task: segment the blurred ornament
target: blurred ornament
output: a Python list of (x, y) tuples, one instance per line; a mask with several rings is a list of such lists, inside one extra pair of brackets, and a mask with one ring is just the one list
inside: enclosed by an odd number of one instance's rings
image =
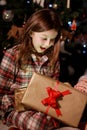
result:
[(7, 4), (7, 1), (5, 0), (0, 0), (0, 5), (3, 6)]
[(14, 16), (14, 14), (12, 10), (4, 10), (3, 13), (2, 17), (5, 22), (9, 22), (12, 21), (12, 20)]
[(57, 9), (58, 8), (58, 4), (54, 3), (53, 6), (54, 9)]
[(41, 0), (40, 5), (41, 7), (45, 7), (44, 6), (45, 1), (43, 0)]
[(70, 8), (70, 0), (67, 0), (67, 8)]
[(51, 8), (53, 8), (53, 4), (49, 3), (48, 7)]
[(76, 31), (77, 25), (76, 20), (74, 18), (73, 21), (71, 25), (71, 29), (72, 31)]
[(30, 4), (30, 2), (31, 1), (27, 0), (27, 4)]
[(33, 0), (34, 3), (36, 3), (42, 7), (44, 7), (44, 4), (45, 0)]

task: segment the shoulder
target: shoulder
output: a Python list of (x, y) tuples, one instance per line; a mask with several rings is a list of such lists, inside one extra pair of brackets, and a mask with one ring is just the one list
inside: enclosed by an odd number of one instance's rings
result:
[(17, 45), (13, 47), (8, 49), (4, 52), (4, 56), (6, 59), (6, 57), (10, 59), (15, 60), (15, 58), (18, 53), (18, 45)]

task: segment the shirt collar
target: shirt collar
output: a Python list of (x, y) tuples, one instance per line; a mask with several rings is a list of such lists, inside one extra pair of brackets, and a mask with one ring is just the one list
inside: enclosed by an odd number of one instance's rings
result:
[(48, 62), (48, 57), (45, 55), (42, 56), (39, 62), (38, 62), (37, 58), (35, 54), (31, 54), (31, 56), (33, 60), (36, 65), (43, 65), (47, 60)]

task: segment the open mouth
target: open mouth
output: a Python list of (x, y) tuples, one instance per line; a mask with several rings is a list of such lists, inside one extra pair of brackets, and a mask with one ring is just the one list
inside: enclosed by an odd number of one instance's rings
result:
[(44, 51), (45, 50), (47, 49), (45, 48), (40, 46), (40, 49)]

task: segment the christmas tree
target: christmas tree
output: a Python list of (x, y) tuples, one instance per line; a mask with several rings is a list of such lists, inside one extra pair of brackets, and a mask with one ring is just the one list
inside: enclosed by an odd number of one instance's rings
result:
[[(55, 10), (58, 14), (60, 18), (62, 25), (62, 27), (66, 29), (66, 30), (71, 32), (72, 31), (78, 32), (78, 30), (79, 30), (84, 33), (87, 33), (87, 29), (86, 31), (87, 25), (87, 0), (18, 0), (20, 1), (14, 0), (0, 0), (0, 47), (1, 51), (0, 52), (5, 48), (5, 49), (10, 47), (11, 46), (13, 46), (13, 41), (12, 38), (9, 42), (8, 38), (7, 40), (8, 36), (7, 35), (9, 31), (10, 30), (12, 25), (16, 25), (18, 27), (23, 27), (23, 26), (32, 13), (42, 8), (51, 8)], [(73, 24), (73, 20), (74, 22), (76, 24)], [(9, 44), (10, 42), (10, 45)]]

